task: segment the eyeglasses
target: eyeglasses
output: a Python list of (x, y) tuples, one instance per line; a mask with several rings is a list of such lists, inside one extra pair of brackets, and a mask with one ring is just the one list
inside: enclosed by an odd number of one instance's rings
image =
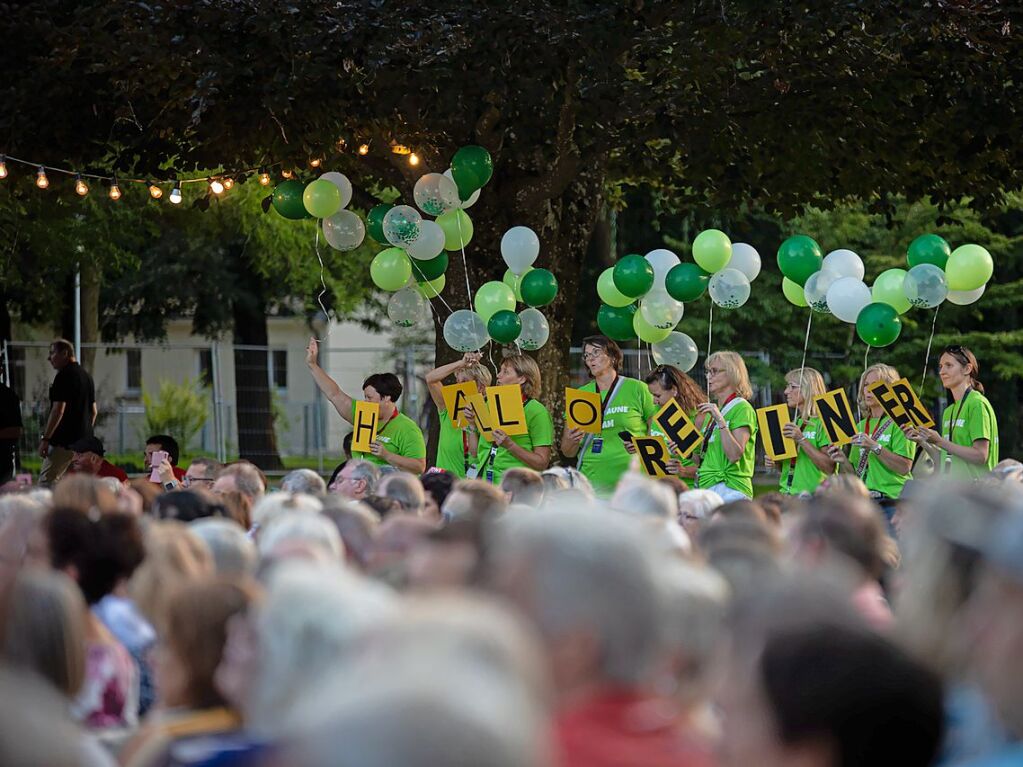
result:
[(715, 375), (725, 372), (724, 369), (718, 368), (706, 368), (704, 373), (708, 376)]
[(598, 350), (590, 352), (585, 352), (581, 355), (584, 361), (588, 361), (596, 359), (606, 354), (604, 350)]
[(208, 483), (212, 484), (215, 480), (213, 478), (195, 477), (190, 477), (186, 475), (183, 479), (182, 483), (186, 488), (196, 483)]

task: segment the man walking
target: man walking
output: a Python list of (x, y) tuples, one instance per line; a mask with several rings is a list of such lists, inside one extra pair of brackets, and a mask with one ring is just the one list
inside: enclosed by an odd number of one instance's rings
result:
[(39, 484), (44, 487), (53, 485), (67, 470), (74, 456), (74, 452), (70, 446), (82, 438), (92, 436), (97, 413), (94, 384), (92, 379), (75, 358), (74, 348), (70, 342), (64, 339), (59, 339), (51, 343), (48, 358), (57, 373), (50, 388), (51, 407), (47, 421), (43, 429), (39, 453), (44, 460), (40, 471)]

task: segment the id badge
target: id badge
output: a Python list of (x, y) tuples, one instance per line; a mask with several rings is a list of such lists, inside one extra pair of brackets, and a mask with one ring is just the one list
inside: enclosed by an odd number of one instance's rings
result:
[(478, 467), (474, 466), (468, 468), (466, 472), (466, 479), (477, 479), (479, 472)]
[(597, 437), (593, 439), (591, 446), (591, 453), (596, 454), (601, 454), (603, 447), (603, 437)]
[(494, 480), (494, 471), (492, 467), (489, 467), (486, 471), (486, 482), (493, 484)]

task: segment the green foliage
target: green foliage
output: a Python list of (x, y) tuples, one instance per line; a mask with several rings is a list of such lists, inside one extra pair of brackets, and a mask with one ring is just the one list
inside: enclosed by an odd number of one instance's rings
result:
[(142, 397), (145, 410), (145, 428), (147, 435), (161, 433), (175, 437), (182, 449), (186, 449), (194, 436), (201, 430), (207, 419), (207, 403), (198, 380), (190, 380), (179, 383), (162, 380), (155, 398), (143, 390)]

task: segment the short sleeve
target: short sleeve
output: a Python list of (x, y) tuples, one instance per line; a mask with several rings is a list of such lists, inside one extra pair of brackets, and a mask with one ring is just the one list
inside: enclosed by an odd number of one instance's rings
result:
[(56, 375), (50, 390), (50, 397), (52, 402), (69, 402), (74, 398), (73, 383), (70, 372), (67, 368), (63, 368)]
[(965, 424), (971, 445), (975, 440), (992, 440), (994, 432), (992, 421), (993, 417), (993, 412), (989, 407), (985, 407), (987, 401), (977, 398), (975, 406), (971, 407), (967, 423)]
[(536, 405), (527, 409), (527, 427), (533, 447), (551, 446), (553, 442), (553, 421), (550, 414), (544, 406), (537, 401)]
[(907, 438), (904, 432), (897, 424), (893, 424), (890, 431), (891, 436), (889, 444), (887, 446), (890, 451), (898, 455), (911, 459), (915, 456), (916, 450), (916, 444)]
[(410, 422), (407, 434), (402, 441), (403, 442), (401, 454), (406, 457), (419, 459), (426, 457), (426, 444), (422, 432), (415, 424)]
[(732, 409), (727, 415), (725, 419), (731, 430), (746, 427), (750, 428), (751, 434), (757, 432), (757, 422), (755, 410), (749, 402), (745, 401)]

